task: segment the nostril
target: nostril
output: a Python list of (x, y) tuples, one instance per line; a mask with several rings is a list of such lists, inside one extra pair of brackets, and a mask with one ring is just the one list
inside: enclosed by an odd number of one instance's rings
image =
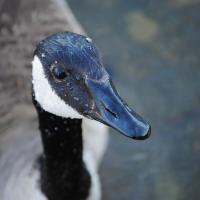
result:
[(105, 106), (105, 110), (111, 114), (114, 118), (118, 118), (116, 113), (112, 112), (111, 110), (106, 107)]
[(105, 110), (115, 118), (118, 118), (117, 114), (109, 109), (108, 106), (107, 108), (103, 102), (101, 102)]

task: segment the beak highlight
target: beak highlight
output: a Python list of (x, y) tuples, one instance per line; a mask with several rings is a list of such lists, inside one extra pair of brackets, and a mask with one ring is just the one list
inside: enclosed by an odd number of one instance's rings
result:
[(85, 81), (95, 103), (96, 110), (95, 111), (91, 117), (96, 120), (101, 122), (115, 129), (120, 132), (124, 135), (131, 138), (141, 140), (143, 140), (149, 137), (151, 132), (151, 127), (138, 114), (128, 107), (128, 106), (121, 98), (118, 94), (114, 86), (111, 81), (112, 80), (101, 81), (97, 81), (89, 79)]

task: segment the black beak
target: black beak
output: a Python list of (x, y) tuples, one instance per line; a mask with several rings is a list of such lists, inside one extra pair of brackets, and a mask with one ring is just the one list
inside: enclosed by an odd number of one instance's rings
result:
[(101, 122), (117, 130), (126, 136), (131, 138), (136, 139), (142, 140), (147, 138), (150, 136), (151, 130), (150, 125), (141, 118), (137, 113), (130, 109), (126, 103), (121, 99), (116, 90), (110, 79), (105, 80), (103, 81), (99, 81), (88, 79), (87, 78), (86, 82), (88, 89), (90, 92), (95, 103), (95, 108), (93, 113), (91, 117), (96, 120)]

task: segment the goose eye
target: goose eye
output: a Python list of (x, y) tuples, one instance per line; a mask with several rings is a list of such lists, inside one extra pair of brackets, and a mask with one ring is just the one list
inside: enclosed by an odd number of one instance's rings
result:
[(66, 78), (67, 74), (63, 67), (59, 65), (56, 65), (52, 67), (51, 71), (53, 75), (56, 79), (62, 80), (62, 79)]

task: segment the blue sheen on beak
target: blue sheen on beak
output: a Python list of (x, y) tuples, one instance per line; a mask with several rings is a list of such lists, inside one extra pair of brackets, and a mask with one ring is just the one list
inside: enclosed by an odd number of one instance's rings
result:
[(124, 135), (131, 138), (141, 140), (145, 139), (149, 137), (151, 132), (151, 128), (149, 124), (143, 120), (141, 116), (140, 116), (135, 112), (131, 109), (128, 106), (121, 98), (118, 94), (114, 86), (109, 78), (108, 79), (103, 81), (87, 79), (86, 82), (89, 91), (95, 103), (96, 108), (94, 113), (92, 117), (96, 120), (97, 120), (115, 129), (120, 132)]

